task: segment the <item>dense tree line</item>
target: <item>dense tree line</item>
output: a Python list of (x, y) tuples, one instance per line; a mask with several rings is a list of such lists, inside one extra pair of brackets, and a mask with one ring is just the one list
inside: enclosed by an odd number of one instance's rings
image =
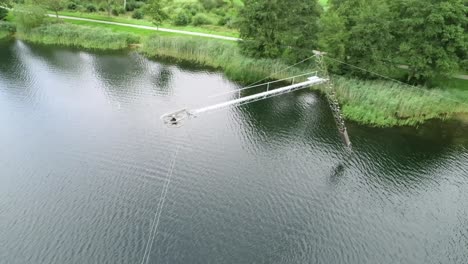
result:
[[(331, 0), (326, 11), (322, 11), (315, 0), (293, 0), (289, 1), (273, 0), (245, 0), (245, 7), (240, 14), (240, 32), (245, 41), (241, 46), (246, 54), (259, 57), (276, 57), (280, 56), (297, 61), (311, 53), (312, 49), (320, 49), (326, 51), (330, 56), (350, 64), (387, 75), (394, 75), (402, 67), (408, 67), (408, 73), (406, 77), (408, 81), (422, 83), (435, 77), (452, 75), (456, 71), (466, 67), (468, 38), (467, 32), (468, 24), (467, 14), (468, 6), (463, 0)], [(344, 65), (334, 65), (333, 70), (340, 73), (348, 73), (368, 78), (372, 76)]]

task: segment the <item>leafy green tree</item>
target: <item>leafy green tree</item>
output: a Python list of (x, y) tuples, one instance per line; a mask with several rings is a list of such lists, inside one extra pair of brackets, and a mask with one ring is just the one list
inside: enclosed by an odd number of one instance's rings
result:
[(19, 32), (28, 32), (32, 29), (41, 25), (45, 20), (47, 14), (46, 10), (39, 5), (26, 5), (20, 4), (22, 5), (16, 5), (13, 11), (15, 18), (16, 25)]
[[(328, 55), (339, 60), (344, 61), (346, 56), (346, 49), (348, 41), (349, 35), (348, 31), (345, 24), (345, 19), (339, 15), (335, 10), (329, 10), (323, 14), (320, 20), (320, 30), (318, 38), (319, 42), (319, 50), (326, 51)], [(332, 71), (336, 72), (340, 69), (340, 65), (335, 62), (330, 61), (328, 65)]]
[(0, 8), (0, 21), (5, 19), (7, 16), (9, 11), (8, 10), (1, 7)]
[(113, 0), (104, 0), (105, 9), (106, 9), (108, 16), (111, 16), (112, 11), (113, 7), (115, 1)]
[(397, 38), (399, 55), (409, 67), (409, 74), (408, 79), (416, 82), (423, 83), (434, 77), (442, 75), (448, 76), (458, 69), (463, 58), (468, 52), (468, 36), (467, 32), (468, 26), (468, 7), (465, 0), (428, 0), (424, 1), (414, 0), (398, 0), (393, 2), (392, 7), (397, 16), (394, 27), (395, 34)]
[(159, 28), (163, 21), (169, 18), (169, 15), (165, 12), (164, 8), (163, 10), (164, 5), (168, 3), (167, 1), (159, 0), (151, 0), (147, 5), (145, 11), (145, 15), (151, 18), (152, 22)]
[(322, 9), (316, 0), (292, 0), (288, 1), (278, 0), (246, 0), (245, 5), (239, 14), (240, 18), (239, 24), (241, 36), (244, 40), (241, 44), (243, 51), (249, 55), (257, 57), (267, 57), (274, 58), (279, 56), (283, 56), (292, 61), (303, 58), (306, 54), (310, 56), (313, 48), (316, 48), (317, 44), (318, 22)]
[[(350, 64), (382, 74), (391, 74), (395, 68), (391, 63), (395, 51), (394, 38), (392, 32), (392, 28), (394, 21), (394, 17), (386, 0), (335, 0), (331, 2), (331, 6), (327, 13), (321, 18), (321, 23), (320, 44), (321, 48), (328, 52), (330, 56)], [(332, 70), (340, 69), (338, 73), (350, 73), (363, 77), (374, 78), (377, 77), (355, 68), (344, 65), (338, 66), (333, 64)]]
[(59, 19), (58, 12), (62, 10), (64, 7), (66, 3), (65, 4), (65, 0), (42, 0), (44, 1), (43, 4), (50, 10), (54, 11), (56, 15), (56, 18)]

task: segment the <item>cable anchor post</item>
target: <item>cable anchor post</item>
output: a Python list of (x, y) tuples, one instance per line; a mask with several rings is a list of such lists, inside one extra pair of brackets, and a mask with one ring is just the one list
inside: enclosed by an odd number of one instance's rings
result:
[(323, 78), (329, 80), (325, 84), (325, 94), (339, 132), (343, 142), (347, 148), (352, 149), (352, 144), (349, 137), (348, 132), (337, 97), (336, 89), (334, 84), (330, 77), (327, 66), (324, 57), (327, 54), (324, 52), (313, 50), (316, 57), (316, 63), (319, 69), (319, 74)]

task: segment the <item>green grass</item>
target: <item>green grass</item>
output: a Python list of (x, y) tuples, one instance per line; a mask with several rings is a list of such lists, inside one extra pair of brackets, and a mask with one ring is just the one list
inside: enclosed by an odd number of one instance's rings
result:
[(60, 45), (90, 49), (109, 50), (117, 50), (126, 48), (131, 44), (139, 43), (139, 37), (133, 34), (125, 33), (120, 33), (114, 32), (109, 29), (90, 27), (67, 24), (47, 24), (33, 29), (29, 32), (17, 32), (17, 37), (35, 43)]
[[(149, 21), (144, 19), (140, 20), (134, 19), (128, 16), (118, 16), (120, 17), (113, 16), (109, 16), (104, 13), (82, 13), (66, 11), (59, 12), (59, 15), (92, 19), (96, 20), (129, 24), (136, 25), (150, 26), (155, 27), (155, 25)], [(195, 27), (196, 26), (175, 26), (168, 23), (165, 23), (160, 26), (166, 28), (201, 33), (214, 34), (216, 35), (232, 37), (239, 37), (239, 33), (235, 30), (224, 27), (217, 26), (213, 25), (207, 25)]]
[(226, 42), (216, 40), (185, 37), (164, 37), (154, 36), (143, 40), (142, 52), (148, 56), (153, 57), (166, 57), (180, 60), (193, 62), (197, 64), (223, 70), (229, 78), (236, 81), (247, 82), (251, 82), (256, 81), (277, 72), (270, 77), (273, 79), (280, 79), (306, 72), (309, 69), (291, 68), (290, 70), (279, 72), (288, 66), (279, 60), (267, 59), (255, 59), (244, 56), (240, 53), (236, 43)]

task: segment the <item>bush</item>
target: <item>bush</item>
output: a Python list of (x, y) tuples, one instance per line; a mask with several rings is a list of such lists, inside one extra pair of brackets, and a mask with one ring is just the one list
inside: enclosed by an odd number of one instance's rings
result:
[(8, 31), (6, 32), (12, 33), (16, 32), (16, 25), (13, 23), (4, 21), (0, 21), (0, 31)]
[(213, 24), (213, 21), (206, 15), (201, 13), (196, 15), (192, 18), (192, 24), (196, 26), (203, 25), (208, 25)]
[(113, 10), (111, 11), (114, 16), (118, 16), (120, 14), (125, 14), (125, 9), (123, 7), (119, 6), (115, 6), (111, 9)]
[(137, 11), (136, 9), (132, 15), (132, 18), (137, 19), (142, 19), (144, 18), (144, 14), (143, 11), (137, 9)]
[(182, 6), (183, 10), (184, 10), (190, 14), (192, 16), (193, 16), (202, 11), (203, 11), (203, 7), (199, 3), (195, 2), (187, 2), (189, 3), (184, 3)]
[(145, 4), (145, 3), (140, 1), (136, 1), (135, 4), (135, 9), (141, 9)]
[(1, 8), (0, 9), (0, 20), (4, 20), (8, 14), (9, 11), (7, 9)]
[(67, 9), (72, 10), (76, 10), (77, 8), (77, 4), (74, 2), (69, 2), (67, 5)]
[(189, 13), (185, 11), (182, 11), (178, 13), (174, 20), (174, 24), (178, 26), (185, 26), (191, 23), (191, 17)]
[(17, 27), (19, 31), (28, 32), (32, 29), (39, 26), (44, 23), (46, 16), (46, 10), (38, 5), (16, 5), (14, 10), (15, 20)]
[(88, 4), (86, 7), (87, 12), (96, 12), (97, 10), (96, 6), (93, 4)]
[(103, 12), (107, 11), (107, 4), (104, 2), (103, 2), (99, 4), (98, 9), (99, 11)]

